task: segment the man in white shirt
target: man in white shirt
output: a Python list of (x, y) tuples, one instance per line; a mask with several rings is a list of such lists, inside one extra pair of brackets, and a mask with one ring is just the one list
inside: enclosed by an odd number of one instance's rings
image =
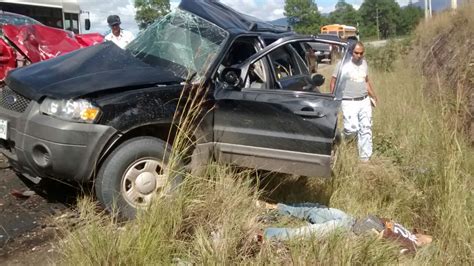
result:
[[(378, 101), (368, 75), (368, 68), (367, 63), (363, 57), (365, 50), (364, 46), (361, 42), (357, 42), (352, 52), (352, 59), (343, 65), (341, 74), (343, 90), (343, 96), (341, 105), (343, 114), (344, 135), (348, 137), (357, 136), (358, 140), (358, 146), (360, 161), (367, 162), (372, 154), (372, 114), (371, 97), (373, 100), (374, 107)], [(330, 85), (331, 93), (334, 93), (335, 86), (340, 62), (339, 62), (333, 74)]]
[(120, 22), (120, 17), (116, 15), (110, 15), (107, 19), (108, 24), (111, 29), (111, 32), (107, 35), (105, 36), (105, 40), (114, 42), (116, 45), (123, 49), (134, 39), (134, 35), (131, 32), (124, 30), (120, 27), (121, 21)]

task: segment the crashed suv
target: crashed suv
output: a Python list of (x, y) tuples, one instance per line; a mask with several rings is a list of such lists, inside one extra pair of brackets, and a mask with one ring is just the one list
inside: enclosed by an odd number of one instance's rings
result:
[(204, 84), (209, 88), (206, 95), (208, 107), (201, 124), (193, 158), (206, 163), (210, 158), (233, 165), (308, 176), (329, 176), (331, 156), (335, 140), (337, 116), (341, 95), (337, 83), (335, 95), (325, 91), (324, 75), (309, 73), (304, 47), (311, 43), (328, 43), (344, 46), (345, 44), (296, 34), (285, 28), (276, 27), (239, 13), (216, 1), (204, 0), (183, 0), (177, 9), (149, 27), (123, 50), (111, 43), (105, 43), (80, 50), (43, 62), (12, 71), (6, 81), (7, 86), (0, 93), (0, 137), (1, 149), (16, 172), (33, 180), (48, 178), (85, 182), (93, 180), (98, 200), (109, 210), (114, 206), (118, 207), (124, 216), (133, 217), (137, 209), (147, 206), (153, 197), (168, 184), (168, 177), (165, 173), (167, 163), (165, 154), (170, 152), (172, 138), (167, 137), (174, 127), (173, 118), (178, 107), (183, 89), (188, 84)]

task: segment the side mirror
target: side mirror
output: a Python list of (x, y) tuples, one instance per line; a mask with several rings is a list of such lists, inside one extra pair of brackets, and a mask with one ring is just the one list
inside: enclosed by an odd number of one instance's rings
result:
[(316, 74), (312, 74), (311, 78), (311, 82), (313, 85), (318, 87), (324, 84), (325, 80), (325, 77), (323, 75), (315, 73)]
[(85, 20), (85, 30), (90, 30), (91, 26), (91, 23), (89, 18), (88, 18), (86, 19)]
[(241, 70), (237, 68), (225, 68), (221, 73), (219, 76), (219, 80), (225, 83), (230, 86), (236, 87), (237, 85), (238, 87), (241, 82), (241, 77), (240, 79)]

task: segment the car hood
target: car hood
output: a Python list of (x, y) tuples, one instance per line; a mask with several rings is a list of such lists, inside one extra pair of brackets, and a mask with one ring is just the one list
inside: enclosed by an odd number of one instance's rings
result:
[(45, 61), (11, 71), (6, 80), (6, 84), (12, 89), (26, 97), (37, 101), (45, 96), (61, 99), (75, 98), (89, 94), (115, 88), (134, 86), (160, 84), (173, 84), (181, 82), (182, 78), (175, 76), (172, 72), (149, 65), (132, 56), (129, 52), (121, 49), (110, 41), (101, 44), (82, 49)]
[(2, 28), (3, 35), (11, 42), (27, 57), (30, 62), (35, 63), (65, 54), (75, 50), (97, 44), (103, 42), (103, 36), (97, 33), (83, 34), (74, 34), (73, 32), (41, 25), (35, 25), (22, 25), (18, 26), (14, 25), (4, 25)]

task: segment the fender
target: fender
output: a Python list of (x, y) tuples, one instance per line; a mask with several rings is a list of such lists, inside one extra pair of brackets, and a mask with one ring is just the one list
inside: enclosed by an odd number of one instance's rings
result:
[(118, 93), (108, 94), (95, 100), (95, 102), (102, 111), (103, 115), (100, 119), (98, 123), (113, 127), (119, 132), (124, 134), (138, 127), (155, 124), (159, 121), (165, 121), (170, 124), (172, 120), (178, 104), (182, 89), (182, 85), (170, 85), (170, 86), (138, 88), (125, 90), (120, 92), (117, 88)]
[(14, 49), (3, 39), (0, 38), (0, 82), (4, 81), (7, 75), (10, 70), (16, 68), (16, 53)]

